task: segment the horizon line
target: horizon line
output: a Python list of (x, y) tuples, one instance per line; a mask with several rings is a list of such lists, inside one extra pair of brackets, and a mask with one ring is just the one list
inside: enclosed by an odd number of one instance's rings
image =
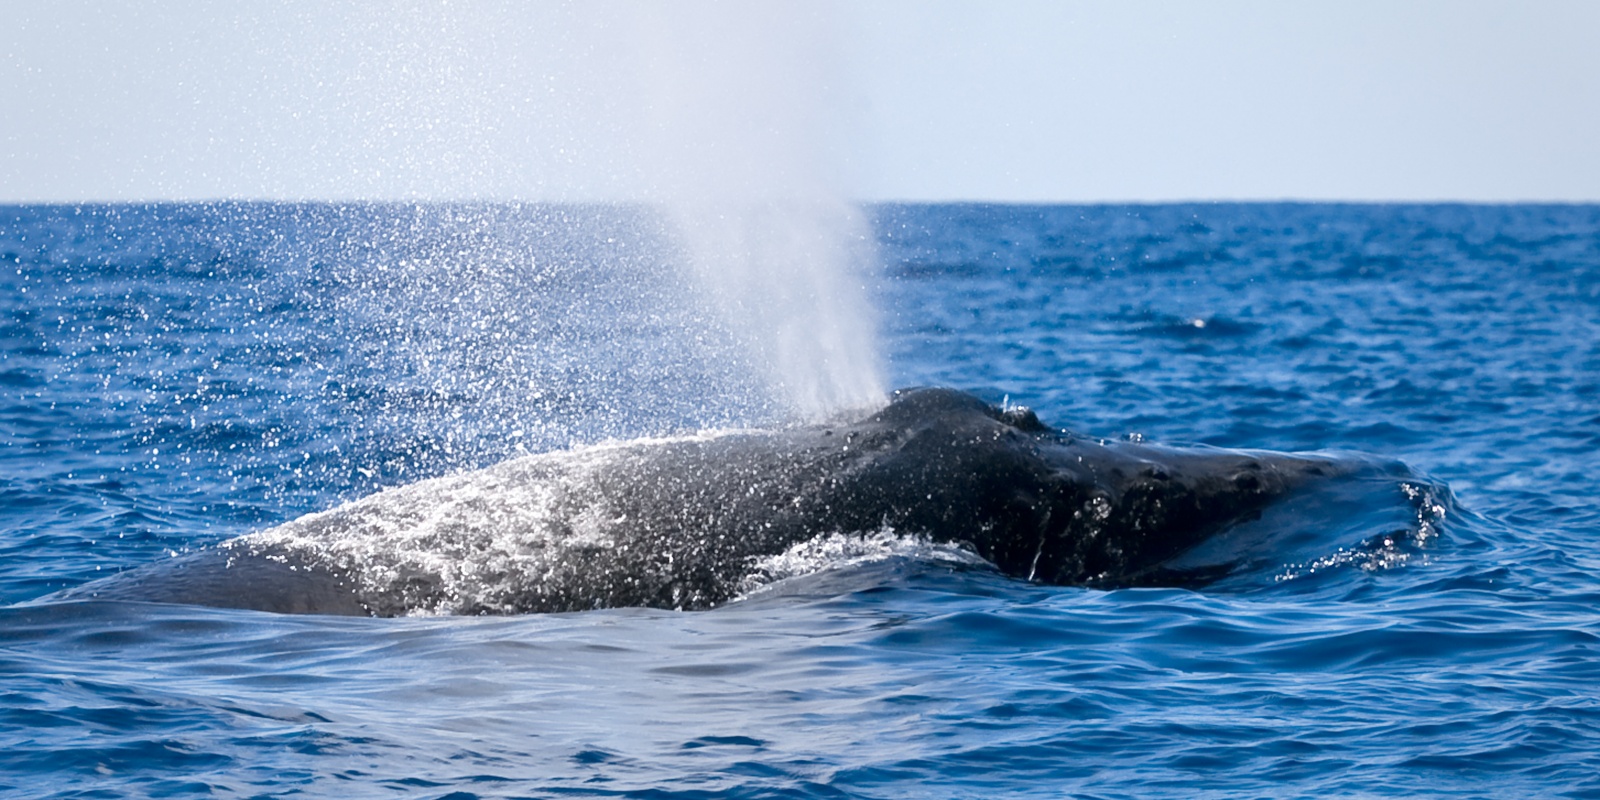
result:
[[(935, 198), (846, 199), (848, 203), (861, 206), (949, 205), (1019, 207), (1069, 206), (1277, 205), (1367, 205), (1556, 206), (1600, 205), (1600, 196), (1590, 199), (1496, 198), (1492, 199), (1435, 197), (1396, 198), (1328, 198), (1283, 196), (1279, 197), (1256, 197), (1096, 199)], [(643, 206), (668, 204), (672, 201), (634, 198), (553, 199), (543, 198), (355, 197), (335, 198), (319, 197), (290, 198), (282, 197), (162, 197), (158, 198), (92, 199), (26, 199), (0, 198), (0, 207), (85, 206), (228, 205), (489, 205), (572, 206)]]

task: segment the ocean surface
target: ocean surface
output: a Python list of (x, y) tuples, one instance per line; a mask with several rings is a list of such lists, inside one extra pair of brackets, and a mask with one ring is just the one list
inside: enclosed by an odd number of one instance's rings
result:
[(211, 204), (0, 207), (0, 797), (342, 797), (940, 798), (945, 797), (1600, 797), (1600, 207), (1436, 205), (885, 206), (869, 209), (882, 268), (868, 277), (890, 384), (951, 386), (1035, 410), (1046, 423), (1099, 436), (1263, 449), (1356, 451), (1401, 460), (1438, 489), (1433, 536), (1381, 562), (1331, 551), (1251, 580), (1201, 588), (1092, 589), (1035, 585), (917, 547), (850, 553), (710, 612), (626, 609), (505, 617), (323, 618), (157, 604), (52, 601), (49, 594), (413, 481), (575, 445), (780, 421), (736, 341), (664, 254), (659, 232), (634, 209), (577, 206)]

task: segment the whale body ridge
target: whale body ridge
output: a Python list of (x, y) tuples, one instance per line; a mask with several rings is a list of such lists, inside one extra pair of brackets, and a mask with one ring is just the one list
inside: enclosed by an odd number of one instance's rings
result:
[(281, 612), (391, 616), (412, 613), (531, 613), (629, 606), (700, 610), (727, 602), (748, 588), (754, 563), (820, 537), (890, 531), (964, 548), (1009, 576), (1049, 584), (1090, 586), (1197, 585), (1272, 555), (1274, 508), (1294, 508), (1295, 499), (1353, 482), (1399, 499), (1411, 474), (1401, 463), (1360, 457), (1165, 446), (1096, 439), (1049, 427), (1027, 408), (999, 407), (950, 388), (898, 391), (888, 406), (854, 421), (772, 430), (718, 432), (605, 444), (516, 458), (488, 468), (410, 484), (64, 592), (57, 599), (141, 600)]

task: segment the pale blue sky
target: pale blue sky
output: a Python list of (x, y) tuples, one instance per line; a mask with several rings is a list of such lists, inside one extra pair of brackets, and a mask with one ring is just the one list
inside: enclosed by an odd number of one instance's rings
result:
[(584, 3), (215, 3), (174, 0), (123, 4), (0, 1), (0, 202), (246, 198), (620, 199), (699, 182), (736, 192), (814, 185), (858, 199), (1065, 201), (1219, 199), (1600, 200), (1600, 3), (1586, 0), (1257, 2), (938, 2), (898, 0), (781, 6)]

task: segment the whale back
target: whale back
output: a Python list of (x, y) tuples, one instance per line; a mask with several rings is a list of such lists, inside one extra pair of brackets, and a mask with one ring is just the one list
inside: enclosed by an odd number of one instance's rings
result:
[[(1195, 580), (1195, 569), (1167, 569), (1183, 555), (1308, 485), (1361, 469), (1363, 463), (1326, 457), (1107, 442), (1048, 428), (1028, 409), (996, 407), (946, 388), (900, 391), (889, 406), (856, 422), (762, 431), (729, 431), (601, 445), (519, 458), (485, 469), (399, 487), (195, 553), (74, 590), (65, 596), (134, 599), (292, 612), (392, 615), (414, 613), (528, 613), (624, 606), (700, 609), (724, 603), (747, 590), (760, 561), (823, 536), (886, 533), (918, 537), (967, 549), (1010, 576), (1047, 583), (1110, 586)], [(1213, 573), (1227, 561), (1212, 554), (1204, 562)]]

